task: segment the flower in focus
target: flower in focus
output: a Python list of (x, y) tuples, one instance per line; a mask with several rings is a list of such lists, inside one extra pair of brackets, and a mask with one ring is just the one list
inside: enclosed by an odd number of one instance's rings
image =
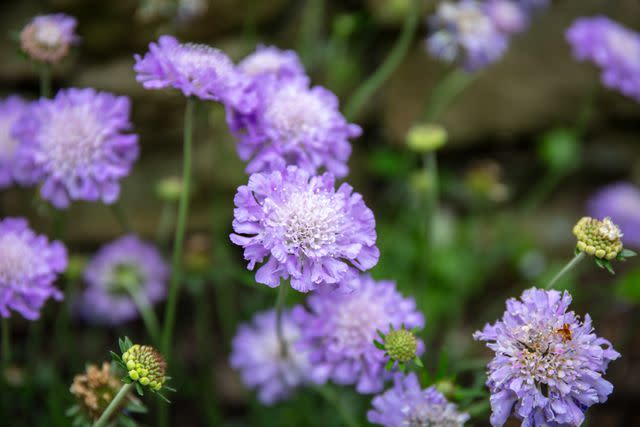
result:
[(520, 300), (509, 298), (503, 318), (492, 325), (487, 324), (483, 330), (474, 333), (474, 339), (487, 342), (486, 346), (497, 353), (490, 363), (487, 384), (491, 393), (491, 424), (495, 427), (503, 426), (513, 410), (515, 416), (523, 421), (523, 425), (534, 426), (580, 426), (584, 420), (586, 409), (594, 404), (604, 402), (613, 390), (613, 385), (603, 378), (610, 361), (617, 359), (621, 355), (613, 349), (610, 342), (595, 335), (590, 316), (586, 315), (583, 321), (572, 311), (567, 311), (571, 301), (570, 293), (532, 288), (523, 292)]
[(12, 135), (20, 141), (16, 156), (16, 179), (23, 184), (32, 184), (42, 182), (41, 195), (57, 208), (67, 208), (72, 200), (102, 201), (110, 204), (117, 200), (120, 190), (119, 180), (127, 176), (139, 152), (137, 136), (126, 132), (130, 129), (130, 98), (90, 89), (74, 89), (60, 90), (54, 99), (41, 99), (33, 103), (29, 110), (14, 126)]
[(84, 277), (87, 287), (83, 293), (79, 302), (78, 309), (82, 316), (94, 322), (115, 325), (138, 317), (138, 309), (133, 297), (136, 294), (150, 305), (157, 303), (165, 298), (170, 268), (156, 247), (141, 240), (137, 236), (129, 235), (120, 238), (102, 247), (86, 267)]
[(51, 297), (60, 301), (63, 297), (61, 292), (53, 286), (57, 276), (65, 270), (67, 265), (67, 252), (62, 243), (55, 241), (50, 243), (45, 236), (36, 234), (29, 228), (26, 220), (22, 218), (6, 218), (0, 222), (0, 315), (5, 318), (10, 317), (10, 310), (16, 311), (29, 320), (39, 319), (39, 312), (47, 299)]
[(68, 54), (71, 46), (79, 41), (79, 37), (75, 33), (77, 22), (75, 18), (61, 13), (55, 14), (37, 16), (28, 24), (24, 28), (20, 34), (21, 49), (31, 58), (36, 61), (53, 64), (57, 63)]
[(529, 23), (529, 15), (523, 6), (513, 0), (488, 0), (485, 5), (485, 9), (487, 14), (493, 22), (497, 29), (508, 35), (520, 33), (525, 30)]
[(625, 182), (620, 182), (605, 187), (600, 190), (592, 197), (588, 203), (588, 211), (594, 217), (599, 218), (610, 217), (624, 232), (625, 245), (637, 248), (640, 248), (640, 189), (631, 183)]
[(396, 376), (394, 380), (394, 387), (375, 397), (372, 401), (373, 409), (367, 412), (368, 421), (374, 424), (378, 424), (386, 427), (415, 426), (462, 427), (469, 418), (469, 414), (459, 412), (455, 404), (448, 402), (444, 396), (433, 386), (422, 390), (415, 372), (405, 376)]
[[(403, 325), (410, 329), (424, 327), (424, 317), (416, 308), (415, 301), (411, 298), (404, 298), (397, 290), (394, 282), (386, 281), (374, 281), (369, 275), (360, 275), (351, 286), (357, 290), (348, 294), (337, 292), (320, 292), (310, 295), (307, 301), (309, 310), (299, 309), (294, 312), (296, 319), (305, 326), (298, 348), (309, 352), (314, 381), (321, 383), (329, 379), (338, 384), (348, 385), (355, 384), (359, 393), (372, 393), (381, 391), (385, 380), (390, 378), (392, 374), (384, 370), (389, 356), (373, 344), (378, 330), (388, 333), (391, 327), (398, 329)], [(423, 343), (418, 340), (416, 353), (421, 354), (423, 350)]]
[(15, 122), (24, 112), (28, 106), (28, 102), (17, 96), (12, 96), (0, 101), (0, 189), (9, 187), (14, 182), (15, 155), (18, 145), (18, 140), (11, 134), (11, 130)]
[(283, 337), (287, 345), (287, 351), (283, 354), (276, 330), (276, 315), (273, 309), (256, 314), (251, 322), (240, 325), (232, 343), (232, 350), (230, 358), (230, 363), (232, 367), (240, 372), (243, 383), (249, 388), (257, 390), (259, 400), (266, 405), (271, 405), (290, 396), (295, 389), (309, 381), (307, 374), (310, 368), (307, 354), (303, 351), (299, 351), (295, 345), (301, 335), (301, 325), (294, 320), (290, 311), (283, 311), (282, 316)]
[(396, 364), (401, 371), (405, 372), (409, 363), (414, 362), (416, 366), (423, 367), (422, 361), (417, 355), (419, 344), (418, 338), (416, 336), (417, 328), (413, 330), (408, 330), (402, 325), (400, 329), (395, 329), (391, 324), (389, 330), (386, 334), (379, 330), (377, 332), (382, 341), (375, 340), (374, 343), (376, 347), (385, 352), (385, 354), (389, 359), (386, 364), (386, 369), (391, 370)]
[(602, 71), (601, 80), (603, 85), (611, 89), (615, 89), (640, 103), (640, 34), (630, 30), (604, 16), (593, 17), (577, 19), (566, 32), (566, 37), (572, 48), (575, 58), (582, 61), (588, 60), (596, 64)]
[(606, 218), (601, 221), (590, 217), (582, 217), (573, 228), (573, 233), (577, 239), (577, 250), (583, 252), (601, 259), (614, 260), (623, 249), (623, 245), (621, 239), (623, 235), (618, 226), (612, 222), (610, 218)]
[(259, 45), (255, 51), (239, 62), (238, 69), (246, 75), (252, 78), (257, 78), (269, 76), (274, 76), (280, 80), (290, 78), (306, 78), (305, 70), (296, 52), (289, 50), (281, 50), (274, 46), (267, 46)]
[(291, 280), (291, 286), (298, 291), (307, 292), (326, 284), (338, 286), (348, 278), (356, 276), (358, 270), (364, 271), (373, 267), (378, 261), (379, 251), (376, 245), (375, 219), (372, 212), (365, 204), (360, 194), (354, 193), (352, 187), (344, 183), (335, 191), (333, 176), (328, 173), (318, 176), (310, 176), (308, 172), (291, 165), (286, 170), (269, 173), (251, 175), (248, 185), (240, 186), (234, 200), (235, 204), (233, 227), (235, 233), (230, 236), (232, 242), (244, 248), (244, 256), (250, 270), (267, 258), (256, 274), (256, 281), (272, 287), (278, 287), (282, 278)]
[(153, 391), (158, 391), (162, 389), (166, 380), (165, 376), (167, 365), (165, 360), (156, 349), (150, 346), (135, 344), (127, 350), (123, 352), (121, 360), (126, 366), (128, 373), (128, 377), (132, 382), (136, 382), (143, 386), (149, 386)]

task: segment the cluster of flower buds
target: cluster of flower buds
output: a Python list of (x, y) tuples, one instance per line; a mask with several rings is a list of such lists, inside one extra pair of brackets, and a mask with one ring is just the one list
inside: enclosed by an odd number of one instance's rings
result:
[(405, 372), (409, 363), (413, 361), (416, 366), (423, 367), (422, 360), (417, 356), (418, 348), (418, 341), (415, 335), (418, 329), (407, 330), (404, 325), (399, 329), (394, 329), (393, 325), (390, 325), (390, 331), (386, 334), (379, 330), (377, 332), (382, 341), (375, 340), (374, 343), (379, 349), (385, 351), (385, 355), (389, 358), (385, 369), (390, 370), (397, 364), (401, 371)]
[(614, 274), (613, 268), (611, 264), (612, 260), (624, 261), (629, 258), (637, 255), (634, 251), (624, 248), (622, 241), (623, 234), (618, 226), (608, 217), (600, 220), (590, 217), (582, 217), (573, 228), (573, 234), (577, 237), (576, 254), (585, 253), (595, 257), (595, 261), (598, 266), (605, 269)]

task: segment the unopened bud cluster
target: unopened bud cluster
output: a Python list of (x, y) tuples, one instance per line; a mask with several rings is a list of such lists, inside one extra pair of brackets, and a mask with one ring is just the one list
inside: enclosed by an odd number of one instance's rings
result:
[(384, 341), (384, 349), (391, 359), (400, 362), (405, 363), (411, 361), (416, 357), (417, 345), (417, 340), (415, 336), (411, 331), (404, 329), (399, 329), (397, 330), (393, 330), (386, 334)]
[(584, 217), (573, 227), (573, 233), (577, 238), (577, 249), (580, 251), (601, 259), (614, 260), (623, 249), (623, 244), (621, 240), (623, 235), (618, 227), (607, 217), (601, 221), (597, 219), (589, 217)]
[(132, 381), (138, 381), (142, 386), (147, 386), (157, 391), (161, 389), (165, 381), (166, 362), (158, 352), (153, 347), (142, 345), (135, 344), (122, 355), (122, 359), (126, 366), (128, 371), (128, 375)]

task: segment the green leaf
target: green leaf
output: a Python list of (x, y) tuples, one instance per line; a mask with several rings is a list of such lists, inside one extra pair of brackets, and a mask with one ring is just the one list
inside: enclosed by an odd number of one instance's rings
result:
[(595, 262), (597, 265), (599, 267), (603, 269), (605, 268), (604, 261), (603, 259), (598, 258), (594, 258)]
[(394, 360), (390, 359), (386, 364), (385, 367), (386, 371), (391, 371), (394, 365)]
[(143, 405), (144, 404), (131, 402), (126, 407), (126, 408), (129, 412), (136, 413), (148, 413), (148, 409)]
[(416, 356), (414, 359), (414, 364), (420, 368), (424, 368), (424, 366), (420, 358)]
[(637, 254), (635, 251), (625, 248), (620, 252), (619, 256), (620, 256), (623, 258), (629, 258), (637, 256)]
[(158, 392), (155, 392), (155, 394), (156, 394), (164, 401), (169, 404), (172, 402), (168, 399), (162, 394)]
[(574, 250), (574, 255), (576, 256), (580, 254), (581, 252), (576, 246)]
[(603, 263), (606, 270), (613, 275), (615, 275), (615, 271), (614, 270), (611, 262), (607, 260), (606, 259)]
[(144, 394), (144, 391), (142, 386), (139, 382), (135, 382), (135, 386), (137, 393), (141, 396), (145, 395)]
[(373, 342), (375, 346), (379, 349), (384, 351), (385, 349), (385, 348), (384, 344), (383, 344), (377, 340), (374, 340)]
[(405, 363), (399, 363), (398, 366), (399, 370), (403, 373), (406, 373), (407, 371), (407, 367)]
[(381, 330), (377, 329), (376, 330), (376, 331), (378, 335), (384, 342), (385, 339), (385, 335)]
[(161, 388), (164, 390), (166, 390), (172, 392), (176, 392), (177, 390), (175, 388), (165, 385)]
[(122, 381), (126, 384), (131, 384), (133, 381), (128, 375), (123, 378), (122, 377)]

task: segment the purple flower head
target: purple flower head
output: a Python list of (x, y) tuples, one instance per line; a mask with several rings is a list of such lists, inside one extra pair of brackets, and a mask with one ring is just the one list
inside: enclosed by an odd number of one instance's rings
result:
[(586, 315), (583, 321), (572, 311), (567, 311), (571, 301), (570, 293), (532, 288), (525, 291), (519, 300), (514, 298), (507, 301), (507, 309), (502, 319), (491, 325), (487, 324), (483, 330), (474, 333), (474, 339), (487, 342), (487, 347), (496, 352), (494, 359), (489, 363), (487, 384), (491, 393), (491, 424), (495, 427), (503, 426), (513, 410), (514, 415), (523, 421), (523, 426), (547, 426), (552, 427), (579, 426), (583, 422), (585, 410), (593, 404), (605, 402), (614, 386), (603, 378), (609, 362), (618, 358), (620, 354), (613, 349), (610, 342), (595, 335), (590, 316)]
[(344, 177), (348, 172), (347, 162), (351, 153), (350, 138), (358, 137), (361, 133), (361, 128), (353, 124), (349, 124), (339, 110), (339, 101), (333, 93), (321, 87), (309, 88), (306, 77), (297, 76), (285, 80), (263, 79), (256, 82), (259, 99), (258, 108), (251, 115), (231, 114), (230, 126), (238, 138), (238, 153), (241, 159), (249, 162), (246, 169), (247, 173), (266, 172), (283, 169), (289, 165), (295, 165), (314, 175), (322, 168), (338, 177)]
[(88, 264), (84, 272), (84, 279), (87, 286), (80, 299), (78, 306), (78, 310), (83, 317), (95, 323), (117, 325), (138, 317), (138, 309), (134, 300), (133, 295), (150, 305), (157, 303), (165, 298), (170, 269), (168, 265), (156, 247), (141, 240), (136, 235), (126, 235), (102, 247)]
[(0, 222), (0, 315), (5, 318), (10, 317), (10, 310), (16, 311), (29, 320), (39, 319), (41, 309), (47, 299), (51, 297), (60, 301), (63, 297), (61, 292), (53, 286), (58, 274), (64, 272), (67, 266), (67, 254), (66, 249), (62, 243), (55, 241), (50, 243), (45, 236), (36, 234), (30, 229), (26, 220), (22, 218), (6, 218)]
[[(384, 351), (377, 348), (373, 342), (377, 335), (377, 330), (388, 333), (391, 325), (397, 330), (404, 324), (407, 329), (424, 327), (424, 317), (416, 308), (415, 301), (411, 298), (405, 298), (397, 291), (394, 281), (375, 281), (368, 275), (360, 275), (351, 286), (357, 290), (348, 294), (338, 292), (320, 292), (310, 295), (308, 299), (309, 312), (299, 308), (294, 314), (301, 324), (305, 325), (298, 348), (309, 352), (313, 370), (311, 374), (316, 382), (321, 383), (329, 379), (339, 384), (355, 384), (359, 393), (374, 393), (382, 390), (385, 380), (390, 378), (391, 374), (384, 369), (387, 359)], [(418, 355), (423, 352), (423, 344), (419, 340)]]
[(519, 33), (525, 30), (529, 23), (529, 16), (526, 9), (519, 3), (512, 0), (489, 0), (485, 5), (485, 9), (487, 14), (490, 18), (497, 29), (505, 34), (509, 35)]
[(295, 345), (300, 336), (302, 326), (293, 319), (290, 311), (284, 311), (282, 318), (283, 336), (288, 345), (286, 354), (282, 353), (276, 330), (276, 317), (274, 309), (255, 314), (251, 323), (241, 324), (232, 342), (232, 350), (230, 358), (230, 363), (233, 368), (240, 371), (243, 383), (249, 388), (258, 390), (258, 398), (264, 405), (271, 405), (290, 396), (295, 389), (309, 381), (307, 374), (310, 368), (307, 353), (296, 350)]
[(137, 135), (126, 133), (131, 127), (130, 119), (130, 98), (90, 89), (73, 89), (60, 90), (54, 99), (41, 99), (33, 103), (28, 112), (14, 125), (13, 134), (21, 143), (16, 154), (17, 164), (16, 179), (25, 185), (42, 182), (41, 195), (57, 208), (67, 208), (72, 200), (102, 201), (110, 204), (117, 200), (120, 189), (119, 180), (127, 176), (138, 155)]
[(232, 61), (224, 52), (206, 45), (190, 43), (182, 44), (172, 36), (164, 35), (159, 38), (158, 42), (150, 43), (149, 50), (143, 57), (135, 55), (136, 62), (134, 69), (137, 74), (136, 79), (147, 89), (160, 89), (171, 87), (178, 89), (187, 97), (194, 96), (202, 99), (220, 102), (242, 112), (249, 112), (255, 105), (255, 95), (251, 89), (251, 80), (238, 71)]
[(369, 422), (387, 427), (403, 427), (424, 426), (447, 427), (462, 427), (469, 418), (468, 414), (459, 412), (455, 404), (448, 402), (444, 396), (433, 386), (423, 390), (415, 373), (411, 373), (407, 376), (397, 375), (394, 379), (394, 387), (375, 397), (372, 402), (373, 408), (367, 414)]
[(11, 130), (17, 119), (21, 116), (28, 106), (27, 102), (18, 96), (12, 96), (0, 101), (0, 189), (9, 187), (14, 182), (15, 168), (15, 155), (18, 145), (18, 140), (11, 135)]
[(431, 34), (426, 41), (428, 51), (435, 57), (446, 62), (459, 61), (467, 71), (472, 72), (483, 68), (495, 62), (502, 57), (508, 45), (508, 36), (500, 31), (486, 11), (483, 4), (475, 0), (462, 0), (457, 3), (446, 1), (440, 3), (436, 14), (429, 19)]
[(78, 43), (79, 38), (75, 33), (77, 22), (75, 18), (61, 13), (55, 14), (37, 16), (20, 32), (21, 49), (32, 59), (41, 62), (54, 64), (58, 62), (67, 55), (72, 45)]
[(259, 45), (255, 51), (243, 59), (238, 65), (238, 69), (246, 75), (254, 79), (267, 76), (274, 76), (278, 79), (297, 78), (305, 78), (306, 74), (303, 66), (296, 52), (289, 50), (281, 50), (274, 46), (267, 46)]
[(590, 215), (596, 218), (603, 218), (610, 217), (613, 222), (618, 226), (624, 235), (624, 240), (625, 246), (640, 249), (640, 189), (632, 184), (627, 182), (620, 182), (605, 187), (598, 191), (588, 202), (588, 211)]
[(579, 60), (589, 60), (599, 66), (602, 72), (601, 79), (603, 85), (609, 88), (618, 90), (623, 94), (640, 102), (640, 35), (603, 16), (577, 19), (566, 32), (566, 38), (572, 47), (574, 56)]

